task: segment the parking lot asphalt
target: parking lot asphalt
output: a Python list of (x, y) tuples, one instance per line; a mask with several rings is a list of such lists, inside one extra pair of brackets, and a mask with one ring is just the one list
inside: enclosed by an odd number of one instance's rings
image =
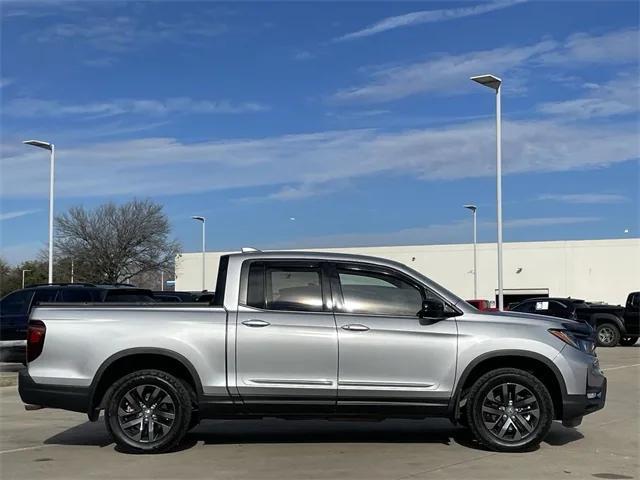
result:
[(0, 478), (5, 479), (348, 479), (567, 479), (623, 479), (640, 478), (640, 346), (597, 350), (609, 381), (607, 403), (604, 409), (585, 418), (582, 425), (576, 429), (567, 429), (556, 423), (537, 451), (514, 454), (494, 453), (480, 448), (465, 430), (441, 419), (417, 421), (399, 420), (378, 422), (288, 421), (280, 420), (206, 421), (190, 433), (179, 451), (160, 455), (130, 455), (118, 452), (110, 440), (102, 421), (90, 424), (85, 415), (50, 409), (26, 412), (14, 386), (0, 388)]

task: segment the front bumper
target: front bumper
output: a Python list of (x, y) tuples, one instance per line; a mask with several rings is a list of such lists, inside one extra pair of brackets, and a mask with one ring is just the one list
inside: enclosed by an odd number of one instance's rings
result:
[(563, 401), (562, 422), (564, 426), (574, 427), (580, 424), (583, 416), (597, 411), (603, 408), (606, 402), (607, 384), (607, 380), (600, 369), (599, 364), (596, 359), (587, 373), (586, 390), (585, 394), (575, 395), (563, 395)]
[(44, 407), (57, 408), (78, 412), (87, 413), (89, 409), (90, 389), (86, 387), (60, 385), (40, 384), (36, 383), (27, 372), (23, 370), (19, 373), (18, 382), (18, 390), (23, 403), (30, 405), (35, 405)]

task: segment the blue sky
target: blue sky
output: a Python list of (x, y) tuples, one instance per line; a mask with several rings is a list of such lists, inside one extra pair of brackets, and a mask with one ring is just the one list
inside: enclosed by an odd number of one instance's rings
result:
[(503, 77), (504, 241), (555, 239), (616, 238), (639, 235), (639, 7), (636, 1), (537, 2), (533, 1), (290, 3), (2, 1), (0, 217), (2, 256), (12, 262), (24, 260), (45, 246), (47, 235), (48, 166), (46, 152), (21, 145), (23, 139), (34, 138), (55, 142), (57, 150), (56, 212), (81, 204), (90, 207), (106, 202), (148, 197), (163, 203), (185, 251), (199, 250), (200, 231), (191, 214), (208, 217), (208, 249), (230, 249), (248, 245), (267, 248), (467, 242), (471, 239), (470, 216), (463, 203), (479, 205), (479, 240), (495, 241), (494, 97), (491, 91), (469, 81), (468, 76), (490, 72)]

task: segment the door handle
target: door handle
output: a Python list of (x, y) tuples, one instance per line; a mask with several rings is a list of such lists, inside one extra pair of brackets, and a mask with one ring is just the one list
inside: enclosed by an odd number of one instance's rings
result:
[(359, 324), (350, 324), (346, 325), (343, 325), (341, 328), (345, 330), (352, 331), (368, 331), (369, 329), (370, 328), (365, 325)]
[(244, 325), (251, 327), (265, 327), (270, 325), (270, 323), (266, 321), (257, 319), (249, 319), (251, 320), (247, 320), (240, 322)]

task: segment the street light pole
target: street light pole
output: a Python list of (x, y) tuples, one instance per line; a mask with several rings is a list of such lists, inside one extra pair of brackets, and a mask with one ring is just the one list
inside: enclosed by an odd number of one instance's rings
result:
[(206, 242), (205, 234), (206, 228), (206, 218), (202, 216), (192, 216), (192, 219), (202, 222), (202, 291), (206, 290), (205, 289), (205, 264)]
[(474, 286), (474, 299), (478, 299), (477, 286), (477, 206), (473, 205), (464, 205), (464, 208), (468, 209), (472, 212), (473, 218), (473, 264)]
[(496, 94), (496, 172), (497, 222), (497, 245), (498, 309), (504, 311), (503, 280), (503, 241), (502, 202), (502, 163), (501, 140), (501, 88), (502, 80), (494, 75), (488, 74), (471, 77), (472, 80), (494, 90)]
[(161, 291), (164, 291), (164, 272), (165, 271), (161, 270)]
[(24, 290), (25, 286), (25, 274), (26, 272), (30, 272), (33, 270), (27, 269), (23, 269), (22, 272), (22, 287)]
[(55, 145), (52, 143), (35, 140), (29, 140), (22, 143), (44, 149), (51, 151), (50, 152), (50, 174), (49, 197), (49, 247), (48, 270), (48, 283), (53, 284), (53, 223), (54, 201), (54, 189), (55, 167)]

